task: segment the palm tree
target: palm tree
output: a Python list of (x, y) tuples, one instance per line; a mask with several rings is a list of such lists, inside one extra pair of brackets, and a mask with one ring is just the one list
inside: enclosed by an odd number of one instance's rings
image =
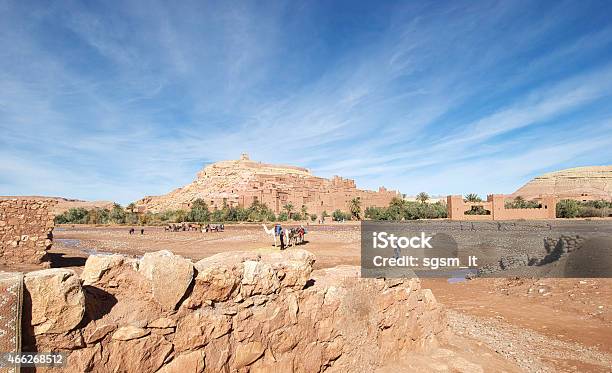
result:
[(135, 202), (134, 204), (133, 202), (129, 204), (126, 208), (130, 213), (134, 213), (135, 209), (136, 211), (136, 207)]
[(420, 201), (421, 203), (425, 203), (430, 198), (428, 194), (425, 192), (421, 192), (416, 196), (416, 200)]
[(293, 205), (290, 203), (288, 203), (283, 206), (283, 207), (287, 212), (287, 214), (289, 218), (291, 217), (291, 213), (293, 209)]
[(357, 219), (358, 220), (360, 220), (361, 214), (361, 202), (360, 197), (356, 197), (352, 199), (351, 200), (349, 204), (349, 209), (353, 217)]
[(482, 202), (482, 200), (478, 195), (474, 193), (470, 193), (465, 196), (465, 201), (468, 202)]
[(517, 196), (514, 200), (514, 207), (517, 208), (522, 208), (526, 207), (527, 204), (525, 199), (521, 196)]

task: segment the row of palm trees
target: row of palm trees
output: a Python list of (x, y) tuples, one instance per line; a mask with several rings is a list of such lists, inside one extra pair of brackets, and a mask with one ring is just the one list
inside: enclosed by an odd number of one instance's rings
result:
[[(352, 217), (358, 220), (362, 218), (362, 210), (361, 201), (360, 197), (356, 197), (351, 199), (349, 203), (349, 210)], [(465, 196), (464, 200), (467, 202), (482, 202), (482, 199), (478, 195), (474, 193), (470, 193)], [(422, 203), (426, 203), (430, 198), (429, 194), (425, 192), (421, 192), (416, 195), (416, 200)], [(292, 203), (288, 203), (283, 206), (283, 208), (286, 212), (288, 217), (291, 217), (292, 212), (294, 212), (294, 207)], [(306, 205), (302, 205), (301, 210), (301, 216), (308, 218), (308, 210)], [(134, 203), (130, 203), (126, 208), (127, 211), (134, 213), (136, 209), (136, 205)]]
[[(482, 200), (478, 195), (474, 193), (470, 193), (465, 196), (464, 199), (467, 202), (482, 202)], [(416, 195), (416, 200), (422, 203), (424, 203), (430, 199), (430, 196), (425, 192), (421, 192)]]
[[(474, 193), (469, 193), (471, 194), (467, 194), (464, 198), (465, 202), (482, 202), (482, 200), (478, 195)], [(424, 203), (430, 199), (430, 196), (425, 192), (421, 192), (417, 194), (416, 199), (418, 201), (422, 203)]]

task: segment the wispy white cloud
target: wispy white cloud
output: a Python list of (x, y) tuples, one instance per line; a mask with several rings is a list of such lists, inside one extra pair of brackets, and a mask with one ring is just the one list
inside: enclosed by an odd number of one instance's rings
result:
[[(404, 4), (362, 10), (360, 14), (344, 15), (329, 4), (303, 4), (298, 8), (288, 4), (228, 4), (147, 2), (127, 1), (121, 7), (108, 4), (57, 3), (44, 9), (18, 2), (3, 2), (0, 16), (0, 173), (20, 176), (0, 178), (0, 194), (48, 194), (128, 202), (147, 194), (162, 193), (190, 181), (204, 163), (236, 157), (245, 150), (258, 160), (303, 165), (324, 176), (335, 174), (357, 178), (358, 185), (374, 188), (380, 184), (411, 194), (425, 189), (431, 193), (510, 192), (534, 172), (584, 163), (609, 163), (610, 105), (612, 71), (608, 49), (612, 36), (609, 26), (578, 22), (575, 14), (588, 11), (570, 3), (559, 3), (544, 12), (527, 3), (500, 3)], [(598, 138), (590, 140), (563, 132), (569, 128)]]

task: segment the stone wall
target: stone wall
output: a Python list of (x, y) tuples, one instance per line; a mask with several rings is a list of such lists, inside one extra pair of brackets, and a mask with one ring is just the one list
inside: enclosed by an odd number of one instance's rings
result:
[(44, 260), (45, 254), (52, 244), (52, 231), (54, 226), (52, 208), (56, 202), (47, 200), (15, 198), (0, 200), (0, 263), (5, 264), (39, 264)]
[(24, 351), (61, 351), (69, 353), (66, 372), (86, 371), (97, 372), (322, 372), (370, 371), (407, 351), (427, 349), (436, 345), (436, 341), (445, 335), (445, 322), (441, 309), (429, 289), (421, 289), (419, 279), (400, 280), (360, 279), (358, 267), (349, 266), (313, 271), (314, 256), (303, 249), (281, 252), (222, 253), (194, 263), (166, 251), (148, 254), (138, 260), (118, 255), (89, 257), (80, 278), (71, 270), (55, 269), (33, 272), (26, 275), (25, 311), (24, 330)]
[[(475, 221), (498, 220), (517, 220), (521, 219), (530, 220), (550, 220), (556, 218), (556, 204), (554, 196), (541, 196), (537, 198), (541, 203), (541, 208), (531, 208), (509, 209), (505, 207), (505, 202), (506, 196), (502, 194), (493, 194), (486, 197), (488, 201), (476, 202), (464, 202), (462, 195), (451, 195), (447, 197), (447, 212), (449, 220), (466, 220)], [(473, 207), (481, 207), (489, 213), (485, 215), (470, 215), (465, 213)]]

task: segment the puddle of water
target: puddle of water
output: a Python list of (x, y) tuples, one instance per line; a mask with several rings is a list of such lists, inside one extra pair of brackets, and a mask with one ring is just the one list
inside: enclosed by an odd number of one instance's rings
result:
[(100, 255), (105, 256), (103, 255), (109, 256), (114, 254), (112, 253), (97, 250), (92, 248), (89, 248), (81, 246), (81, 240), (77, 239), (55, 239), (54, 241), (60, 243), (66, 247), (76, 249), (80, 251), (89, 255)]
[(67, 247), (74, 248), (78, 248), (80, 244), (80, 240), (76, 239), (63, 239), (55, 238), (54, 241), (62, 244)]
[(466, 281), (467, 281), (466, 276), (470, 273), (476, 274), (478, 272), (474, 269), (464, 269), (456, 272), (453, 277), (448, 278), (448, 283), (460, 283)]

